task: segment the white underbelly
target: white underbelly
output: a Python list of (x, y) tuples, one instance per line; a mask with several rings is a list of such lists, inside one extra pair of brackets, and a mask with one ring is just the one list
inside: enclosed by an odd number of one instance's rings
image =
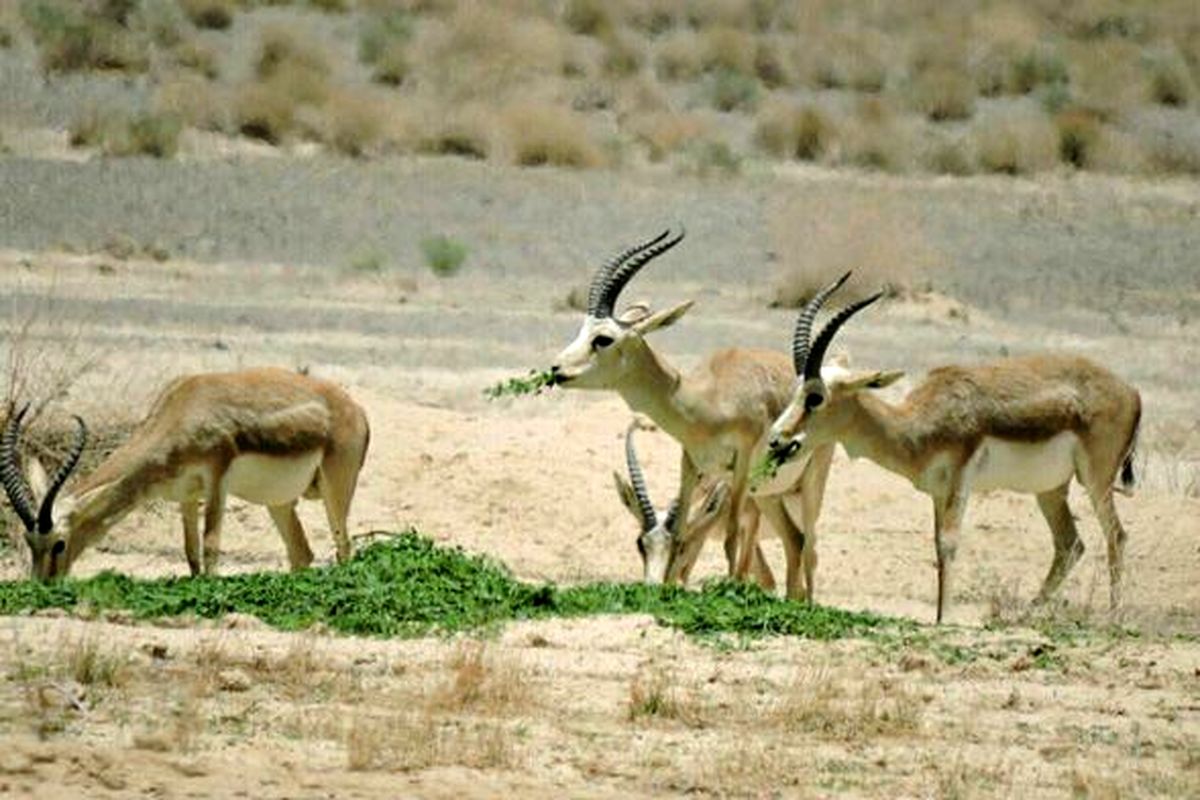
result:
[(225, 477), (227, 492), (246, 501), (262, 505), (280, 505), (296, 500), (311, 484), (322, 457), (320, 449), (298, 456), (272, 456), (257, 454), (238, 455), (231, 463)]
[(982, 491), (1001, 489), (1030, 493), (1039, 493), (1059, 487), (1068, 482), (1075, 472), (1075, 453), (1080, 441), (1074, 433), (1062, 432), (1044, 441), (1032, 443), (985, 438), (972, 458), (970, 483), (972, 490)]

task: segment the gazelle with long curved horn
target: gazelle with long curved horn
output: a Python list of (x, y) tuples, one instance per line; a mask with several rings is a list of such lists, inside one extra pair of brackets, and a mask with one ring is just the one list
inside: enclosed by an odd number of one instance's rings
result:
[[(561, 352), (552, 368), (553, 379), (565, 388), (615, 390), (635, 412), (644, 414), (682, 445), (679, 509), (691, 510), (693, 496), (701, 477), (729, 482), (725, 548), (731, 574), (744, 578), (753, 571), (766, 586), (774, 583), (754, 537), (762, 509), (785, 544), (788, 571), (787, 596), (812, 598), (812, 575), (802, 582), (800, 564), (814, 533), (833, 447), (823, 450), (783, 494), (748, 503), (747, 490), (751, 455), (763, 442), (768, 427), (789, 399), (795, 372), (786, 354), (767, 350), (727, 349), (714, 353), (685, 377), (652, 350), (644, 337), (679, 320), (693, 304), (689, 300), (659, 313), (637, 304), (617, 315), (616, 304), (623, 287), (650, 261), (678, 245), (684, 235), (665, 233), (627, 250), (600, 267), (593, 277), (586, 316), (576, 339)], [(692, 529), (688, 513), (679, 513), (671, 536), (670, 557), (664, 562), (647, 562), (646, 580), (653, 582), (685, 580), (706, 538)], [(796, 526), (783, 507), (783, 495), (797, 492), (802, 497), (803, 529)]]
[(1133, 485), (1132, 457), (1142, 407), (1138, 392), (1109, 371), (1079, 356), (1052, 354), (1008, 358), (976, 366), (946, 366), (935, 369), (898, 404), (892, 405), (871, 392), (894, 383), (903, 373), (876, 372), (832, 380), (820, 376), (821, 363), (834, 336), (845, 322), (878, 299), (878, 295), (850, 305), (836, 314), (807, 348), (808, 331), (796, 333), (804, 342), (803, 377), (789, 405), (771, 427), (769, 448), (775, 463), (784, 463), (839, 442), (851, 457), (864, 456), (907, 479), (933, 499), (938, 580), (937, 621), (942, 621), (949, 599), (950, 573), (970, 492), (1003, 489), (1034, 494), (1053, 535), (1054, 557), (1037, 597), (1043, 601), (1055, 591), (1085, 550), (1066, 501), (1072, 477), (1083, 486), (1106, 534), (1112, 607), (1120, 605), (1125, 533), (1114, 507), (1113, 486), (1118, 477), (1127, 488)]
[[(643, 562), (643, 580), (648, 583), (656, 583), (655, 576), (666, 574), (671, 555), (672, 542), (679, 512), (679, 497), (675, 498), (665, 510), (656, 510), (650, 498), (643, 472), (639, 462), (634, 442), (634, 433), (639, 424), (634, 420), (626, 431), (625, 440), (626, 463), (629, 476), (628, 481), (617, 471), (613, 472), (614, 481), (621, 501), (638, 522), (639, 531), (637, 547)], [(707, 487), (702, 486), (701, 500), (695, 505), (689, 515), (694, 536), (704, 536), (728, 509), (729, 486), (725, 481), (710, 480)]]
[[(147, 499), (160, 498), (179, 503), (182, 515), (185, 553), (192, 575), (216, 571), (224, 507), (228, 493), (267, 508), (286, 546), (291, 569), (305, 568), (314, 558), (295, 510), (299, 497), (322, 498), (340, 562), (351, 555), (346, 519), (369, 442), (369, 427), (363, 409), (335, 384), (281, 369), (265, 368), (182, 377), (168, 384), (129, 439), (57, 503), (55, 499), (76, 466), (86, 443), (87, 429), (77, 416), (79, 432), (69, 455), (54, 476), (35, 514), (33, 492), (18, 466), (17, 453), (25, 409), (10, 415), (0, 440), (0, 482), (24, 526), (32, 557), (32, 575), (42, 579), (66, 575), (78, 556), (126, 514)], [(198, 522), (201, 503), (204, 507), (203, 560)]]

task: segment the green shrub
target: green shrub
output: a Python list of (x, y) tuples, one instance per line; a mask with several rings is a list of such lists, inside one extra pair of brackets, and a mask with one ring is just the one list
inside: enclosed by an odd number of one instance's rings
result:
[(421, 242), (420, 246), (428, 268), (436, 275), (440, 277), (446, 277), (456, 274), (461, 268), (468, 254), (468, 249), (464, 244), (444, 235), (437, 235), (424, 238)]
[(722, 68), (714, 74), (710, 89), (712, 106), (718, 110), (726, 112), (738, 110), (751, 111), (757, 106), (759, 91), (757, 79), (752, 76), (731, 70)]
[(56, 0), (24, 0), (22, 13), (38, 47), (43, 70), (68, 72), (91, 70), (107, 70), (133, 72), (144, 72), (148, 67), (147, 49), (123, 23), (128, 9), (119, 5), (88, 6)]
[(178, 0), (184, 12), (197, 27), (216, 30), (226, 30), (232, 25), (234, 13), (234, 0)]

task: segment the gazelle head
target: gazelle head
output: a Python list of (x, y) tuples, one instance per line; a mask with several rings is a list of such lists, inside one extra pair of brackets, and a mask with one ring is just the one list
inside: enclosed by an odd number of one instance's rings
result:
[(672, 236), (668, 229), (653, 239), (621, 252), (597, 270), (590, 286), (586, 316), (576, 339), (561, 351), (551, 369), (556, 382), (573, 388), (604, 389), (616, 387), (636, 364), (636, 351), (644, 345), (642, 337), (653, 331), (673, 324), (692, 306), (691, 300), (659, 312), (652, 312), (646, 304), (633, 304), (617, 316), (615, 308), (619, 294), (632, 277), (651, 260), (671, 249), (684, 238), (684, 231)]
[[(665, 582), (674, 553), (679, 509), (679, 498), (674, 499), (666, 510), (656, 511), (650, 499), (643, 473), (639, 464), (633, 439), (638, 424), (635, 420), (627, 429), (625, 441), (626, 460), (629, 476), (628, 481), (616, 470), (613, 474), (618, 493), (624, 505), (637, 520), (639, 527), (637, 546), (643, 562), (643, 581), (648, 584), (661, 584)], [(728, 484), (718, 481), (709, 489), (702, 502), (699, 518), (692, 522), (693, 530), (699, 530), (720, 512), (728, 496)]]
[(849, 399), (862, 390), (884, 388), (902, 377), (902, 372), (844, 373), (829, 381), (822, 377), (822, 364), (829, 346), (840, 327), (854, 315), (882, 297), (881, 292), (843, 308), (828, 321), (813, 341), (811, 335), (813, 322), (822, 305), (850, 276), (848, 272), (815, 294), (800, 312), (793, 337), (793, 358), (798, 377), (792, 399), (773, 424), (768, 435), (769, 449), (776, 465), (807, 458), (815, 447), (837, 441), (849, 421), (852, 411)]
[[(10, 414), (3, 433), (0, 437), (0, 480), (15, 512), (21, 520), (26, 530), (25, 538), (32, 556), (31, 575), (36, 578), (45, 580), (66, 574), (70, 566), (65, 525), (56, 524), (60, 517), (55, 507), (59, 492), (78, 463), (86, 443), (88, 432), (82, 418), (75, 417), (78, 428), (75, 440), (64, 461), (51, 479), (47, 480), (36, 460), (31, 462), (30, 477), (23, 475), (18, 464), (17, 453), (22, 423), (29, 409), (27, 404), (17, 412)], [(34, 490), (30, 486), (37, 486), (42, 499), (35, 512)]]

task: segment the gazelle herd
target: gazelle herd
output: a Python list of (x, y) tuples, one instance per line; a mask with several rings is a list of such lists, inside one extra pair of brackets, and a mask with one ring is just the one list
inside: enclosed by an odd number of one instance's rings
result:
[[(937, 572), (937, 621), (942, 621), (949, 600), (950, 574), (970, 493), (997, 488), (1034, 494), (1053, 535), (1054, 555), (1037, 598), (1046, 599), (1057, 589), (1084, 550), (1066, 499), (1072, 478), (1085, 489), (1107, 539), (1112, 606), (1120, 603), (1125, 535), (1113, 502), (1114, 482), (1132, 485), (1132, 457), (1141, 413), (1139, 392), (1106, 370), (1078, 356), (1051, 354), (934, 369), (900, 403), (889, 403), (874, 392), (898, 381), (900, 372), (854, 371), (825, 357), (843, 324), (879, 299), (879, 294), (846, 306), (813, 336), (815, 317), (850, 274), (821, 289), (800, 311), (792, 336), (792, 353), (736, 348), (719, 350), (683, 375), (649, 344), (648, 335), (678, 322), (693, 305), (688, 300), (656, 313), (640, 302), (618, 310), (620, 293), (641, 269), (682, 242), (685, 234), (667, 232), (618, 254), (594, 273), (581, 330), (554, 360), (551, 381), (565, 389), (609, 390), (675, 440), (681, 449), (678, 494), (665, 510), (652, 504), (635, 449), (636, 422), (625, 431), (626, 478), (615, 474), (619, 497), (636, 519), (645, 582), (686, 582), (711, 531), (722, 536), (730, 576), (775, 585), (758, 540), (762, 519), (782, 541), (786, 559), (786, 597), (814, 601), (818, 522), (836, 445), (902, 476), (933, 500)], [(35, 578), (65, 576), (81, 553), (136, 506), (155, 497), (179, 503), (186, 560), (194, 576), (217, 568), (224, 507), (229, 494), (266, 507), (284, 542), (291, 569), (305, 569), (314, 558), (295, 510), (299, 498), (322, 499), (340, 562), (352, 554), (346, 521), (370, 438), (365, 412), (345, 391), (331, 383), (277, 368), (177, 378), (163, 390), (128, 440), (59, 500), (87, 442), (87, 427), (78, 417), (76, 442), (52, 478), (18, 451), (26, 409), (11, 408), (0, 441), (0, 482), (25, 529)], [(759, 465), (769, 465), (770, 480), (761, 480)]]

